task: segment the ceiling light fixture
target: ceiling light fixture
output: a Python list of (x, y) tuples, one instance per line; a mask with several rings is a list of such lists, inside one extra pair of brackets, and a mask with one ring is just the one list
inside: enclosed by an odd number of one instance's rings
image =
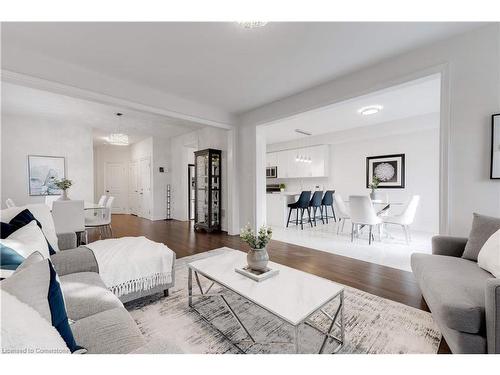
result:
[[(297, 153), (296, 158), (295, 156), (295, 161), (298, 162), (308, 163), (312, 163), (312, 160), (310, 156), (304, 156), (301, 154)], [(310, 136), (313, 134), (300, 129), (295, 129), (295, 132), (301, 135)]]
[(379, 112), (383, 109), (383, 106), (379, 105), (371, 105), (369, 106), (363, 107), (358, 110), (358, 113), (364, 116), (371, 115), (375, 114)]
[(116, 132), (111, 134), (108, 138), (108, 143), (113, 145), (120, 146), (128, 146), (129, 144), (129, 139), (128, 135), (120, 132), (121, 116), (124, 114), (120, 113), (115, 113), (118, 118), (118, 123), (117, 130)]
[(239, 25), (247, 29), (251, 29), (264, 27), (267, 23), (268, 22), (258, 21), (241, 21), (243, 22), (238, 22)]

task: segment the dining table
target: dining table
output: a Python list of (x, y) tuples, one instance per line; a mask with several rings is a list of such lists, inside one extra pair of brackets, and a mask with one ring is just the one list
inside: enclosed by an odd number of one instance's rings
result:
[(84, 205), (84, 210), (90, 210), (105, 209), (106, 207), (102, 205), (97, 204), (99, 203), (87, 202), (85, 200)]

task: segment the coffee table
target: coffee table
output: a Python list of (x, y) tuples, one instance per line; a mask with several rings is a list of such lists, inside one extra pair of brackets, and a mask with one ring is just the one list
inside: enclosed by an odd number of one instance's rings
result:
[[(270, 268), (279, 270), (279, 274), (262, 282), (256, 282), (245, 276), (235, 272), (235, 268), (246, 265), (246, 253), (235, 250), (222, 254), (195, 261), (188, 264), (188, 304), (195, 311), (209, 324), (216, 329), (242, 353), (246, 352), (239, 346), (243, 341), (257, 343), (242, 321), (223, 294), (219, 293), (210, 293), (211, 288), (216, 284), (233, 292), (245, 299), (259, 306), (293, 327), (295, 353), (299, 353), (299, 328), (300, 324), (306, 324), (321, 333), (323, 338), (319, 353), (323, 353), (329, 338), (337, 343), (333, 353), (339, 352), (344, 343), (344, 286), (314, 275), (273, 262), (269, 262)], [(194, 298), (220, 298), (247, 335), (248, 339), (236, 342), (232, 340), (223, 332), (211, 323), (196, 307)], [(329, 319), (329, 325), (326, 331), (309, 319), (317, 312), (324, 314)], [(325, 306), (338, 297), (340, 303), (334, 314), (330, 314), (324, 310)], [(200, 281), (200, 275), (212, 282), (204, 291)], [(193, 294), (193, 275), (199, 290), (199, 294)], [(335, 336), (333, 332), (335, 327), (339, 328), (341, 336)]]

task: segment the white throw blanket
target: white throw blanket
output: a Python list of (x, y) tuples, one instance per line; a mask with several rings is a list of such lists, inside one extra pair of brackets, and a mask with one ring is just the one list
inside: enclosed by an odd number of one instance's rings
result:
[(94, 253), (99, 269), (99, 273), (105, 284), (115, 295), (120, 296), (139, 291), (145, 291), (153, 288), (159, 285), (170, 283), (172, 279), (173, 251), (163, 244), (154, 242), (142, 236), (140, 237), (125, 237), (114, 239), (109, 239), (97, 241), (86, 245)]

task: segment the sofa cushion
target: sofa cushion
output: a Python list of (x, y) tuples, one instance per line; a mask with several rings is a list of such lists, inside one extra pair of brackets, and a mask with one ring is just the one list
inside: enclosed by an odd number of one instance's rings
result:
[(35, 309), (38, 313), (55, 327), (65, 342), (70, 351), (74, 352), (81, 349), (75, 342), (68, 320), (63, 294), (56, 273), (49, 260), (46, 259), (14, 274), (0, 283), (1, 289), (9, 293), (24, 303)]
[(483, 270), (474, 262), (461, 258), (445, 256), (422, 254), (414, 253), (411, 258), (411, 264), (413, 272), (418, 282), (424, 297), (432, 313), (441, 321), (449, 327), (456, 330), (469, 333), (484, 333), (485, 325), (485, 292), (486, 280), (494, 277), (489, 273)]
[(61, 285), (66, 302), (68, 317), (73, 320), (77, 320), (108, 310), (123, 306), (120, 300), (110, 291), (106, 287), (98, 274), (94, 272), (82, 272), (65, 275), (60, 277)]
[(494, 275), (495, 277), (500, 278), (500, 228), (487, 240), (481, 249), (478, 255), (478, 266)]
[(76, 340), (88, 350), (88, 353), (99, 354), (123, 354), (132, 352), (145, 345), (145, 341), (140, 331), (135, 322), (127, 311), (123, 308), (116, 308), (99, 313), (77, 321), (71, 325), (74, 333)]
[(2, 245), (14, 250), (25, 259), (32, 253), (37, 251), (41, 253), (45, 259), (49, 258), (49, 252), (48, 243), (41, 229), (37, 225), (35, 219), (28, 224), (21, 227), (13, 232), (7, 237), (0, 239)]
[(27, 257), (16, 269), (14, 273), (17, 273), (35, 264), (44, 260), (43, 255), (38, 252), (34, 252)]
[(462, 257), (470, 260), (477, 261), (479, 252), (484, 244), (496, 231), (500, 229), (500, 218), (492, 217), (478, 214), (474, 212), (473, 219), (472, 228)]
[(31, 354), (46, 353), (54, 354), (61, 353), (71, 353), (56, 329), (34, 309), (3, 290), (0, 290), (2, 324), (0, 345), (2, 354), (6, 354), (27, 353)]
[(8, 224), (3, 222), (2, 223), (2, 238), (6, 238), (12, 234), (15, 231), (29, 224), (34, 220), (42, 232), (44, 236), (44, 240), (47, 244), (48, 251), (50, 255), (55, 254), (55, 251), (46, 236), (45, 232), (43, 232), (43, 227), (39, 220), (32, 214), (30, 210), (24, 209), (11, 219)]
[(1, 222), (8, 223), (20, 213), (26, 209), (28, 209), (32, 215), (36, 218), (41, 225), (41, 228), (44, 234), (54, 251), (59, 251), (57, 235), (56, 234), (54, 222), (49, 208), (46, 204), (42, 203), (38, 203), (34, 204), (29, 204), (24, 206), (7, 208), (0, 211), (0, 216)]

